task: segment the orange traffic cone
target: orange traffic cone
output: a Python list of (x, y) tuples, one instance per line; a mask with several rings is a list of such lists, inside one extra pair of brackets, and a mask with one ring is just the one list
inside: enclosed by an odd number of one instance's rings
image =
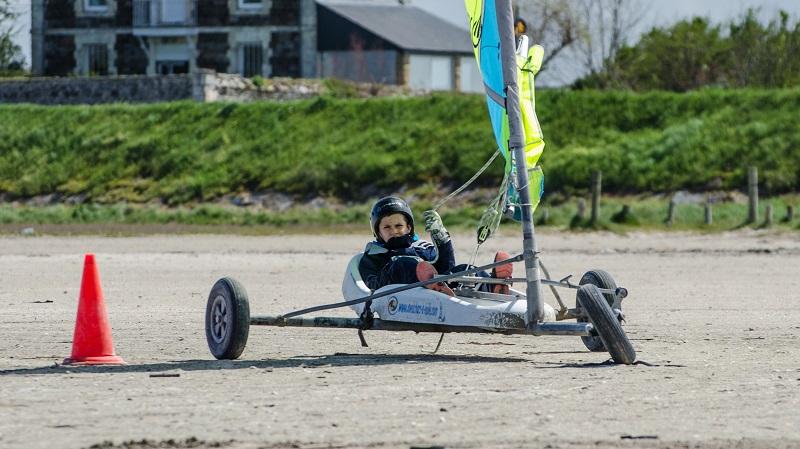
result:
[(71, 356), (64, 360), (64, 364), (81, 365), (126, 364), (121, 357), (115, 355), (109, 323), (98, 271), (93, 254), (86, 254), (79, 298), (79, 302)]

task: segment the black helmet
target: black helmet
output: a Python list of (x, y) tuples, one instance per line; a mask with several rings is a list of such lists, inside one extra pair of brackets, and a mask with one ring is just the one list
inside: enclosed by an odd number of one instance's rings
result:
[(380, 199), (373, 205), (370, 216), (370, 222), (374, 237), (380, 240), (380, 236), (378, 230), (378, 226), (380, 221), (383, 217), (397, 213), (404, 214), (411, 229), (410, 234), (414, 236), (414, 223), (413, 214), (409, 206), (403, 199), (396, 197), (385, 197)]

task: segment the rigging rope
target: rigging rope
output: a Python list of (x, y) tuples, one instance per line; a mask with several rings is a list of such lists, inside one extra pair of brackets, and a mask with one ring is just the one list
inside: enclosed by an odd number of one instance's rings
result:
[(498, 148), (486, 163), (467, 181), (461, 186), (436, 204), (433, 208), (434, 212), (435, 211), (442, 207), (445, 203), (454, 197), (459, 194), (477, 179), (491, 164), (497, 157), (500, 153), (500, 148)]
[[(432, 210), (437, 211), (447, 202), (462, 192), (478, 178), (494, 161), (501, 152), (499, 147), (478, 171), (468, 180), (465, 183), (435, 204)], [(479, 249), (482, 244), (488, 237), (488, 232), (485, 238), (480, 238), (480, 229), (489, 225), (484, 223), (486, 215), (489, 210), (496, 210), (503, 197), (507, 187), (507, 174), (503, 180), (499, 194), (492, 202), (490, 206), (481, 218), (480, 222), (478, 242), (472, 255), (469, 261), (469, 265), (474, 265)], [(497, 226), (489, 226), (489, 233), (493, 232)], [(487, 219), (493, 223), (495, 221), (499, 224), (499, 220), (495, 220), (493, 216), (492, 218)]]

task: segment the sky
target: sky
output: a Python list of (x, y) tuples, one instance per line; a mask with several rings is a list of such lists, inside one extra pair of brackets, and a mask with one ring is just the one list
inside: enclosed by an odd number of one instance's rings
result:
[[(749, 8), (758, 8), (762, 19), (767, 20), (776, 17), (779, 10), (786, 10), (794, 20), (800, 19), (800, 0), (633, 0), (642, 2), (650, 6), (649, 11), (632, 34), (637, 35), (655, 26), (665, 26), (687, 17), (700, 16), (708, 17), (716, 23), (729, 21), (740, 16)], [(463, 0), (405, 0), (405, 3), (416, 6), (459, 26), (466, 28), (466, 17)], [(13, 26), (18, 32), (15, 37), (16, 42), (22, 47), (25, 60), (30, 63), (30, 0), (11, 0), (11, 4), (21, 15)], [(573, 77), (573, 73), (550, 73), (551, 80), (545, 80), (544, 85), (556, 85), (571, 81), (565, 78)], [(354, 0), (358, 1), (371, 1), (390, 2), (394, 0)]]
[[(800, 0), (635, 0), (650, 6), (651, 11), (643, 22), (644, 30), (648, 29), (655, 25), (663, 25), (673, 23), (686, 17), (699, 16), (709, 17), (715, 22), (722, 22), (739, 16), (751, 7), (762, 9), (762, 17), (774, 18), (778, 11), (782, 9), (787, 11), (796, 19), (800, 14)], [(463, 12), (463, 0), (410, 0), (412, 4), (429, 11), (465, 28), (466, 16)]]

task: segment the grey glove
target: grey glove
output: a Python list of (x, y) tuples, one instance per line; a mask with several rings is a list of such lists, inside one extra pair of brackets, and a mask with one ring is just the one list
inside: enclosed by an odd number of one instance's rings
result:
[(433, 210), (428, 210), (423, 212), (423, 217), (425, 224), (425, 229), (430, 235), (436, 245), (439, 246), (444, 244), (450, 241), (450, 235), (443, 224), (441, 218), (437, 212)]

